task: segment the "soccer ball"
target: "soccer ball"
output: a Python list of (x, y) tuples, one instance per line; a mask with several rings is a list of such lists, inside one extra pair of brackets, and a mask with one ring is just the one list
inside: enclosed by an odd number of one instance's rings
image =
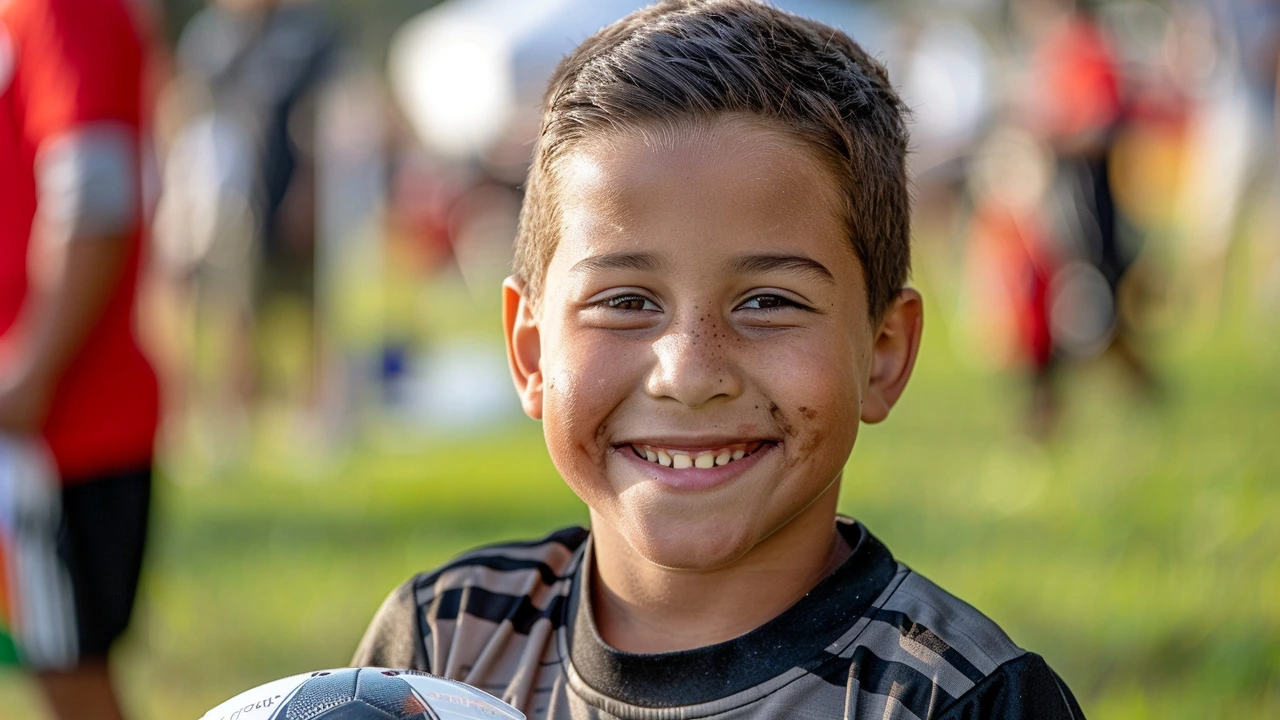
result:
[(327, 670), (298, 675), (271, 682), (236, 696), (207, 712), (202, 720), (526, 720), (523, 714), (494, 697), (466, 684), (415, 671), (365, 667)]

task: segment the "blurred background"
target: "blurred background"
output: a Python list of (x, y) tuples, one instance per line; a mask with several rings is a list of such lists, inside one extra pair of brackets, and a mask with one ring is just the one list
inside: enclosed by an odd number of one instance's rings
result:
[[(928, 306), (925, 345), (912, 386), (888, 423), (864, 429), (845, 476), (842, 510), (863, 520), (905, 562), (987, 613), (1061, 672), (1091, 718), (1280, 718), (1280, 166), (1277, 106), (1280, 6), (1275, 0), (778, 0), (778, 6), (840, 26), (884, 62), (914, 112), (915, 274)], [(166, 391), (155, 521), (139, 607), (118, 655), (126, 709), (139, 719), (194, 718), (233, 694), (284, 675), (345, 664), (382, 597), (406, 578), (477, 544), (531, 536), (586, 520), (586, 511), (554, 474), (537, 425), (521, 415), (506, 370), (498, 313), (542, 89), (556, 61), (590, 33), (645, 3), (625, 0), (136, 0), (152, 22), (156, 207), (150, 265), (139, 321)], [(45, 717), (28, 679), (0, 673), (0, 712), (7, 720)]]

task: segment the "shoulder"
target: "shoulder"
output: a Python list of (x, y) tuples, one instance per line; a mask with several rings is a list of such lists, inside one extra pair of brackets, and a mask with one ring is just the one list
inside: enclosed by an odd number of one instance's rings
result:
[(897, 575), (868, 613), (868, 621), (850, 648), (851, 678), (857, 675), (866, 704), (887, 706), (892, 696), (919, 718), (1083, 718), (1070, 692), (1039, 655), (1020, 649), (995, 622), (970, 605), (900, 563)]
[(972, 606), (905, 566), (900, 565), (899, 574), (889, 592), (873, 613), (873, 619), (896, 630), (901, 637), (903, 648), (928, 650), (940, 662), (949, 664), (966, 677), (974, 681), (992, 672), (999, 666), (1021, 655), (1025, 652), (1012, 641), (999, 625)]
[(144, 54), (139, 25), (130, 9), (119, 0), (8, 0), (0, 0), (0, 21), (9, 29), (26, 83), (29, 88), (39, 88), (43, 102), (69, 108), (71, 112), (88, 107), (126, 110), (129, 117), (135, 115)]
[(517, 635), (527, 635), (532, 625), (543, 618), (558, 617), (582, 548), (590, 534), (584, 528), (565, 528), (533, 541), (498, 544), (471, 550), (437, 569), (415, 575), (393, 591), (376, 614), (353, 661), (352, 665), (374, 665), (432, 670), (445, 660), (430, 648), (440, 646), (442, 637), (451, 637), (464, 616), (479, 622), (468, 623), (468, 628), (495, 628), (508, 622)]
[(540, 586), (551, 586), (567, 578), (576, 564), (577, 554), (589, 535), (585, 528), (573, 527), (557, 531), (537, 540), (489, 545), (467, 552), (435, 570), (418, 574), (407, 583), (412, 586), (417, 603), (421, 605), (454, 591), (468, 589), (510, 594), (527, 594)]
[[(136, 31), (133, 20), (133, 13), (123, 0), (0, 0), (0, 15), (8, 24), (24, 26), (24, 30), (33, 34), (42, 33), (80, 34), (89, 37), (105, 36), (103, 41), (134, 40)], [(126, 37), (120, 38), (111, 35), (126, 30)]]

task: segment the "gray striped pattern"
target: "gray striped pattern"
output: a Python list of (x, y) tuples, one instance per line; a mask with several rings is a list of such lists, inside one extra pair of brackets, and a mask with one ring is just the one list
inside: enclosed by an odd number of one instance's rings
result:
[(563, 532), (538, 544), (489, 548), (469, 554), (433, 574), (418, 576), (392, 594), (376, 617), (351, 664), (415, 668), (463, 681), (500, 697), (532, 718), (662, 720), (693, 718), (844, 718), (848, 720), (925, 720), (935, 718), (1003, 664), (1024, 655), (992, 621), (901, 564), (894, 563), (888, 584), (841, 636), (800, 667), (783, 668), (764, 681), (710, 702), (668, 707), (643, 707), (626, 703), (588, 684), (572, 660), (567, 628), (574, 574), (580, 570), (588, 543), (585, 533)]

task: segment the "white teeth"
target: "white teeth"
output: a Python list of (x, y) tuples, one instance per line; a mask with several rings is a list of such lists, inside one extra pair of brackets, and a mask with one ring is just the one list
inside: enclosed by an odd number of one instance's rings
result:
[(724, 449), (717, 451), (704, 452), (694, 455), (686, 451), (678, 451), (632, 446), (636, 454), (651, 462), (657, 463), (665, 467), (673, 467), (677, 469), (697, 468), (706, 469), (726, 465), (733, 461), (739, 460), (746, 456), (747, 452), (741, 449), (736, 450)]

